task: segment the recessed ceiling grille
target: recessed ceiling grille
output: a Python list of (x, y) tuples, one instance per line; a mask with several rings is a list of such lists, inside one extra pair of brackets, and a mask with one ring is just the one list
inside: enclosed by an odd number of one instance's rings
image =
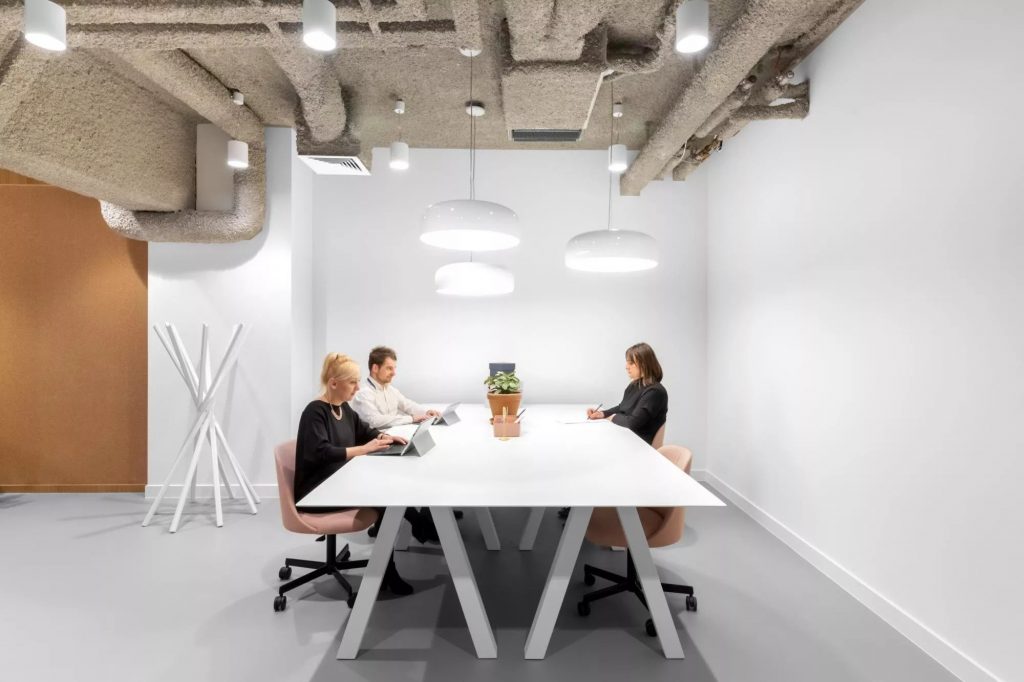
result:
[(518, 142), (578, 142), (583, 131), (579, 129), (513, 129), (511, 132), (511, 140)]
[(357, 156), (323, 156), (303, 155), (298, 157), (304, 162), (318, 175), (371, 175), (369, 171)]

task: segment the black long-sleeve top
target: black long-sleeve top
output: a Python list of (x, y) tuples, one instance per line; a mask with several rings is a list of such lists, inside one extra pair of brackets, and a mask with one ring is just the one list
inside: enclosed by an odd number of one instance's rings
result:
[(639, 381), (633, 381), (627, 387), (619, 405), (603, 410), (605, 416), (613, 415), (611, 420), (616, 424), (630, 429), (646, 442), (652, 444), (656, 433), (666, 421), (668, 400), (667, 391), (661, 383), (655, 383), (644, 385)]
[(297, 437), (294, 488), (295, 501), (299, 501), (343, 466), (347, 461), (347, 448), (362, 445), (377, 437), (379, 431), (368, 426), (346, 402), (341, 405), (342, 419), (336, 419), (329, 404), (317, 398), (307, 405), (300, 418)]

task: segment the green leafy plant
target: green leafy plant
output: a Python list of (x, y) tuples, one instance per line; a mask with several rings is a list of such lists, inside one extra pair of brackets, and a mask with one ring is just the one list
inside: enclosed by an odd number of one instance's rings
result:
[(510, 394), (519, 393), (521, 389), (521, 382), (514, 372), (503, 372), (499, 371), (492, 376), (487, 377), (484, 381), (489, 393), (502, 394)]

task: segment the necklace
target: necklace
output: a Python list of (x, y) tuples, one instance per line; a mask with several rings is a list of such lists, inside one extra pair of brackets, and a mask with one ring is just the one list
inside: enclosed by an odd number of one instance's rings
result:
[[(332, 415), (335, 419), (340, 421), (343, 417), (343, 413), (342, 404), (335, 406), (331, 401), (329, 395), (325, 393), (324, 398), (325, 402), (328, 402)], [(337, 412), (335, 409), (337, 406)]]

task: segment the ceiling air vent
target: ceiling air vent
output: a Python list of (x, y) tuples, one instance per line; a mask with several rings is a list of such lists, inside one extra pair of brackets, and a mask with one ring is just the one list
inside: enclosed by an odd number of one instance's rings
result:
[(579, 129), (513, 129), (511, 132), (511, 140), (518, 142), (578, 142), (583, 131)]
[(370, 175), (370, 172), (357, 156), (330, 156), (300, 155), (300, 159), (304, 162), (318, 175)]

